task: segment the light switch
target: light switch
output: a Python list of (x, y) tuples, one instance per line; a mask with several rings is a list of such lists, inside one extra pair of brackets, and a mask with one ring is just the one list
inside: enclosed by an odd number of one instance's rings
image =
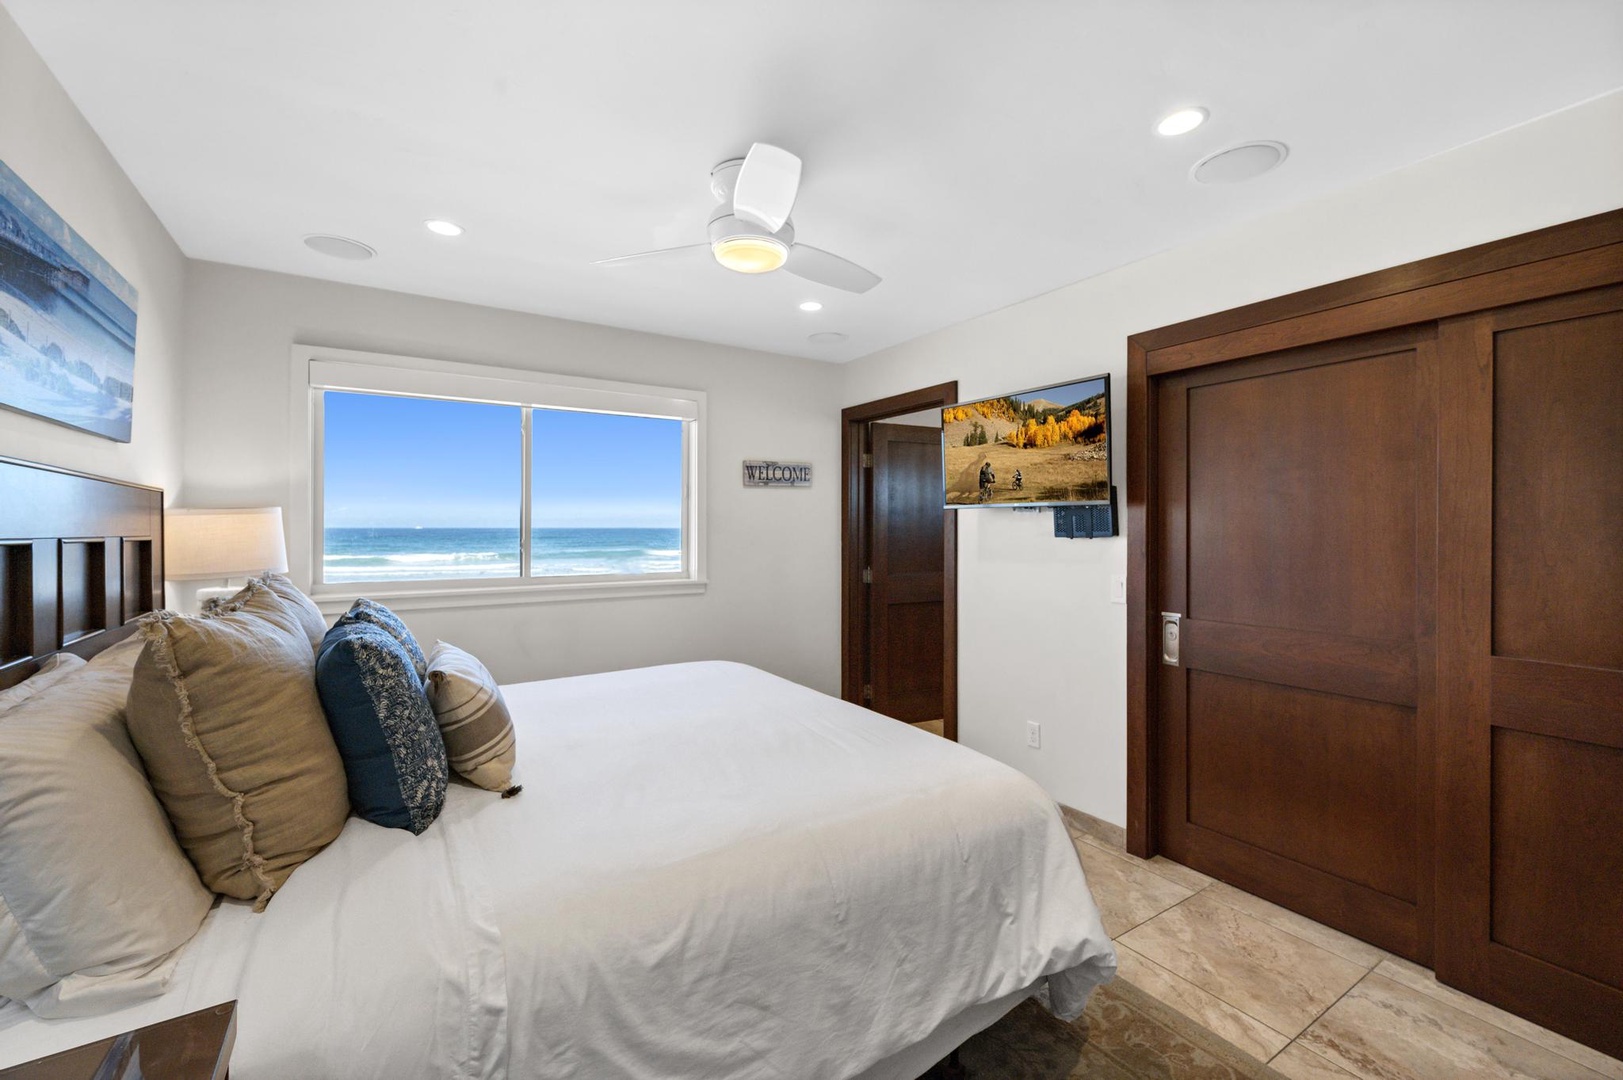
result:
[(1110, 580), (1109, 597), (1111, 603), (1120, 604), (1126, 604), (1126, 581), (1124, 575), (1113, 575)]

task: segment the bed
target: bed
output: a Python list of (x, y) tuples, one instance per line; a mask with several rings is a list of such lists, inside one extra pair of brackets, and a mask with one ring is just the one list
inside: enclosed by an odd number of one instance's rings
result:
[(351, 818), (337, 841), (299, 869), (260, 915), (242, 901), (220, 900), (185, 948), (164, 994), (104, 1015), (46, 1022), (15, 1002), (0, 1006), (0, 1067), (226, 1000), (238, 999), (239, 1027), (231, 1074), (241, 1080), (293, 1077), (664, 1077), (910, 1080), (1033, 993), (1064, 1017), (1078, 1015), (1092, 987), (1112, 977), (1116, 960), (1055, 804), (1024, 775), (964, 748), (746, 666), (714, 661), (505, 686), (517, 731), (523, 795), (510, 799), (454, 783), (440, 819), (420, 836)]

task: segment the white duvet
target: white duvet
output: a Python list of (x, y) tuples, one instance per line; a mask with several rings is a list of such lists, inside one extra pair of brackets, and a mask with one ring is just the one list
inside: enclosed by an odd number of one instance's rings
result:
[(47, 1023), (10, 1004), (0, 1011), (0, 1067), (235, 997), (240, 1030), (230, 1071), (237, 1080), (297, 1078), (669, 1078), (811, 1080), (851, 1077), (924, 1038), (954, 1014), (1044, 981), (1056, 1012), (1075, 1016), (1092, 987), (1112, 976), (1116, 960), (1055, 805), (1032, 780), (997, 762), (896, 722), (742, 665), (704, 662), (504, 687), (517, 727), (522, 794), (512, 799), (454, 784), (441, 819), (419, 838), (352, 819), (335, 844), (296, 872), (263, 915), (224, 901), (185, 951), (165, 996), (103, 1017)]

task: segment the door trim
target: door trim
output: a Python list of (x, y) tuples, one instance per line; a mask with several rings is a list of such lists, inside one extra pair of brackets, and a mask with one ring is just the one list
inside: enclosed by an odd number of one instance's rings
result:
[(1151, 382), (1159, 374), (1225, 362), (1229, 359), (1428, 321), (1623, 280), (1623, 209), (1601, 214), (1132, 335), (1128, 338), (1127, 457), (1128, 606), (1127, 643), (1127, 851), (1144, 859), (1158, 853), (1153, 748), (1155, 744), (1155, 669), (1159, 659), (1158, 584), (1151, 570), (1160, 554), (1160, 539), (1151, 529), (1151, 511), (1158, 493), (1152, 451), (1159, 438)]
[[(862, 705), (862, 661), (866, 647), (867, 597), (862, 578), (867, 541), (866, 526), (870, 492), (862, 480), (865, 425), (925, 409), (955, 405), (959, 399), (956, 380), (848, 407), (842, 410), (841, 504), (842, 510), (841, 598), (841, 697), (847, 701)], [(956, 516), (943, 507), (943, 728), (946, 739), (958, 741), (957, 634), (957, 539)]]

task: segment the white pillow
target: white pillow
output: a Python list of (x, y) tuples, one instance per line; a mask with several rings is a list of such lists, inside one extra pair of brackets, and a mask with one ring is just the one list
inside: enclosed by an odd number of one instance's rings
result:
[(177, 950), (195, 934), (212, 901), (174, 838), (127, 734), (121, 715), (131, 679), (120, 663), (82, 669), (0, 717), (0, 996), (22, 1001), (37, 1015), (50, 1018), (98, 1013), (162, 993), (173, 971)]
[(134, 667), (146, 643), (143, 635), (136, 633), (95, 655), (89, 661), (89, 670), (95, 670), (111, 666), (115, 667), (126, 676), (132, 677)]
[(34, 674), (15, 686), (0, 691), (0, 716), (47, 688), (60, 682), (75, 670), (85, 666), (86, 661), (73, 653), (57, 652), (46, 658)]

